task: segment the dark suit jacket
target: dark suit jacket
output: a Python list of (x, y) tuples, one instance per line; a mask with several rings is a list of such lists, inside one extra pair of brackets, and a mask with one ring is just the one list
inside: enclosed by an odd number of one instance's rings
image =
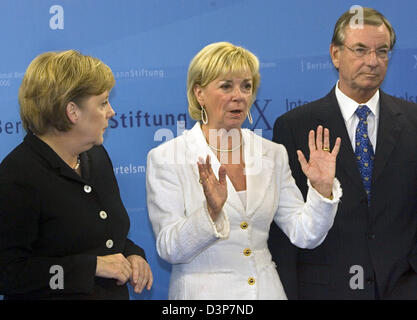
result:
[[(76, 174), (49, 146), (29, 132), (23, 142), (4, 159), (0, 166), (0, 294), (4, 294), (6, 299), (129, 299), (127, 286), (116, 286), (116, 280), (95, 277), (97, 256), (121, 253), (127, 256), (135, 254), (145, 257), (144, 251), (127, 238), (129, 227), (129, 218), (121, 200), (119, 190), (108, 155), (103, 147), (94, 147), (81, 155), (82, 177)], [(50, 268), (55, 265), (62, 266), (64, 274), (64, 289), (51, 289), (50, 280), (57, 272)], [(113, 240), (111, 248), (108, 240)]]
[[(307, 192), (306, 179), (297, 160), (296, 150), (301, 149), (305, 155), (309, 155), (307, 133), (319, 125), (329, 128), (332, 148), (337, 136), (342, 138), (342, 144), (337, 160), (336, 176), (341, 183), (343, 193), (334, 224), (323, 243), (314, 250), (295, 249), (276, 226), (271, 227), (269, 246), (289, 298), (310, 299), (365, 299), (384, 298), (417, 299), (417, 251), (416, 247), (417, 233), (417, 105), (380, 92), (380, 115), (372, 180), (371, 198), (371, 206), (368, 207), (366, 195), (355, 159), (354, 153), (333, 88), (326, 97), (295, 109), (278, 118), (274, 127), (274, 141), (285, 145), (289, 155), (291, 169), (298, 186), (305, 197)], [(360, 267), (363, 271), (363, 282), (361, 276)]]

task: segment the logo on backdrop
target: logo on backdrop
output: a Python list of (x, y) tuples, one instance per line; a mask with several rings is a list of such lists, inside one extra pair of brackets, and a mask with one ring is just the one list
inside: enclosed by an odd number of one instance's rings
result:
[(301, 100), (300, 98), (294, 100), (287, 97), (285, 100), (285, 104), (286, 110), (287, 112), (299, 106), (309, 103), (310, 101), (305, 100)]
[[(272, 127), (267, 118), (265, 115), (265, 111), (268, 106), (272, 100), (273, 99), (265, 99), (264, 98), (263, 103), (261, 101), (257, 100), (255, 100), (252, 109), (251, 107), (251, 111), (256, 109), (258, 113), (258, 117), (255, 121), (255, 117), (254, 119), (254, 123), (252, 129), (251, 127), (252, 130), (261, 128), (264, 130), (272, 130)], [(265, 125), (264, 127), (260, 126), (260, 122), (262, 119), (262, 123)], [(262, 104), (262, 108), (261, 106), (261, 102)]]
[(121, 129), (133, 128), (148, 127), (165, 127), (174, 126), (178, 121), (182, 121), (187, 122), (187, 116), (185, 113), (175, 114), (168, 113), (166, 114), (151, 114), (147, 112), (143, 112), (142, 110), (137, 110), (133, 111), (129, 111), (124, 113), (117, 114), (109, 120), (109, 127), (112, 129), (120, 128)]
[(64, 10), (62, 6), (58, 5), (54, 5), (50, 7), (49, 12), (49, 13), (54, 15), (50, 18), (49, 23), (50, 29), (55, 30), (60, 30), (64, 29)]
[(19, 133), (24, 131), (23, 128), (21, 121), (9, 121), (3, 122), (5, 121), (0, 120), (0, 135), (5, 134), (10, 135), (15, 134), (19, 134)]
[(313, 62), (309, 61), (304, 61), (304, 59), (301, 59), (301, 72), (312, 72), (319, 71), (330, 70), (334, 69), (334, 68), (333, 64), (330, 59), (327, 58), (326, 61)]

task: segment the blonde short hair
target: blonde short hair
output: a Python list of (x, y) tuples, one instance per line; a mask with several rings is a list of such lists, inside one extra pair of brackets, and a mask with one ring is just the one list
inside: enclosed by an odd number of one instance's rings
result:
[(47, 52), (39, 55), (31, 62), (26, 71), (19, 89), (19, 95), (20, 113), (23, 125), (26, 131), (30, 131), (39, 135), (46, 133), (49, 129), (54, 128), (60, 131), (68, 131), (72, 125), (66, 114), (66, 108), (68, 103), (72, 101), (80, 105), (82, 100), (92, 95), (99, 95), (107, 90), (109, 91), (113, 88), (115, 81), (113, 74), (110, 68), (98, 59), (93, 57), (84, 55), (77, 51), (72, 50), (57, 52)]
[(258, 58), (251, 52), (243, 48), (227, 42), (216, 42), (208, 45), (201, 50), (192, 60), (189, 66), (187, 80), (187, 87), (188, 109), (190, 117), (195, 120), (201, 120), (201, 108), (194, 93), (194, 89), (196, 85), (204, 87), (217, 78), (222, 75), (232, 72), (251, 71), (253, 85), (252, 100), (252, 104), (256, 97), (256, 94), (260, 83), (259, 64)]
[[(390, 23), (381, 13), (374, 9), (370, 8), (361, 8), (363, 15), (363, 24), (368, 25), (379, 26), (383, 24), (386, 26), (390, 34), (390, 49), (392, 50), (395, 44), (396, 40), (396, 35), (394, 29)], [(345, 39), (345, 29), (350, 23), (351, 19), (356, 17), (356, 11), (350, 12), (350, 10), (344, 13), (338, 20), (335, 25), (332, 40), (332, 44), (338, 46), (343, 46)]]

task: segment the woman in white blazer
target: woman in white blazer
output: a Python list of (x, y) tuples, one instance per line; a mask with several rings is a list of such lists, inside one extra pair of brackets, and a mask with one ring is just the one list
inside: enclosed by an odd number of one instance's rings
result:
[(329, 131), (319, 126), (317, 132), (311, 131), (309, 136), (310, 156), (308, 162), (299, 150), (298, 157), (309, 182), (309, 191), (306, 204), (291, 175), (286, 148), (240, 127), (247, 117), (251, 120), (250, 107), (254, 101), (260, 80), (258, 59), (249, 51), (225, 42), (207, 45), (191, 61), (188, 72), (187, 90), (190, 117), (198, 121), (192, 129), (150, 151), (148, 155), (147, 172), (147, 201), (149, 214), (155, 235), (158, 254), (165, 260), (173, 265), (169, 290), (169, 299), (287, 299), (267, 246), (267, 239), (271, 222), (274, 220), (294, 244), (302, 248), (314, 248), (322, 243), (333, 223), (342, 190), (335, 176), (336, 157), (340, 146), (340, 138), (336, 138), (335, 148), (329, 151)]

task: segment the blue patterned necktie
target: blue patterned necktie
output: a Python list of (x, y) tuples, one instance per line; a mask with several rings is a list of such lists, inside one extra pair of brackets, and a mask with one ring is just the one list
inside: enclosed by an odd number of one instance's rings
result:
[(369, 108), (365, 105), (360, 105), (355, 112), (359, 119), (359, 122), (357, 126), (355, 140), (355, 155), (357, 160), (357, 164), (362, 178), (365, 190), (367, 194), (368, 200), (368, 206), (370, 205), (371, 193), (371, 184), (372, 172), (374, 156), (374, 151), (368, 135), (368, 128), (367, 117), (371, 112)]

